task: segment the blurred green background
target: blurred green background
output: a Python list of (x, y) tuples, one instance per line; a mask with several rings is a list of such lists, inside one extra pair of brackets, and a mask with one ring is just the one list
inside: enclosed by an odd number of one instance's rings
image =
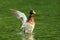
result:
[(16, 18), (16, 17), (11, 14), (9, 10), (9, 9), (13, 8), (11, 9), (16, 9), (25, 13), (27, 17), (29, 15), (29, 11), (31, 8), (35, 10), (36, 12), (35, 16), (34, 14), (36, 24), (35, 27), (34, 32), (34, 36), (35, 40), (60, 40), (60, 0), (0, 0), (0, 40), (22, 40), (22, 39), (21, 35), (17, 35), (17, 33), (21, 32), (20, 28), (22, 24), (22, 22)]

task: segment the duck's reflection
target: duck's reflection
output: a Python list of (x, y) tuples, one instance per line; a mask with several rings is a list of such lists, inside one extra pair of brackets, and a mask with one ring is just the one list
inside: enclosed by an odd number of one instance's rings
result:
[(22, 40), (34, 40), (34, 35), (30, 34), (23, 34)]

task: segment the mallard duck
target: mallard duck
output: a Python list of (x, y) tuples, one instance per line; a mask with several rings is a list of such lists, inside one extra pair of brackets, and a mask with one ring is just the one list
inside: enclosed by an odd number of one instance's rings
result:
[(34, 18), (35, 11), (34, 10), (30, 10), (29, 17), (27, 18), (25, 14), (17, 10), (11, 9), (10, 8), (11, 13), (12, 13), (17, 16), (17, 18), (22, 20), (22, 27), (20, 28), (22, 28), (24, 33), (32, 33), (35, 25)]

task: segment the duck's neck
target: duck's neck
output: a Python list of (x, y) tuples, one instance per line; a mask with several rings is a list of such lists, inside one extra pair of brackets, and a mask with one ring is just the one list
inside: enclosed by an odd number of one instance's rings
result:
[(30, 15), (27, 21), (28, 22), (32, 24), (34, 24), (34, 16), (30, 14)]

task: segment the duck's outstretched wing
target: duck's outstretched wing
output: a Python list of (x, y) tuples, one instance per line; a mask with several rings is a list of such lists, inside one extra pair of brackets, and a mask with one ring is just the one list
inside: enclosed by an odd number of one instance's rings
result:
[(12, 13), (17, 16), (17, 18), (22, 20), (23, 25), (22, 26), (24, 25), (27, 19), (26, 15), (23, 13), (17, 10), (11, 9), (10, 8), (11, 13)]

